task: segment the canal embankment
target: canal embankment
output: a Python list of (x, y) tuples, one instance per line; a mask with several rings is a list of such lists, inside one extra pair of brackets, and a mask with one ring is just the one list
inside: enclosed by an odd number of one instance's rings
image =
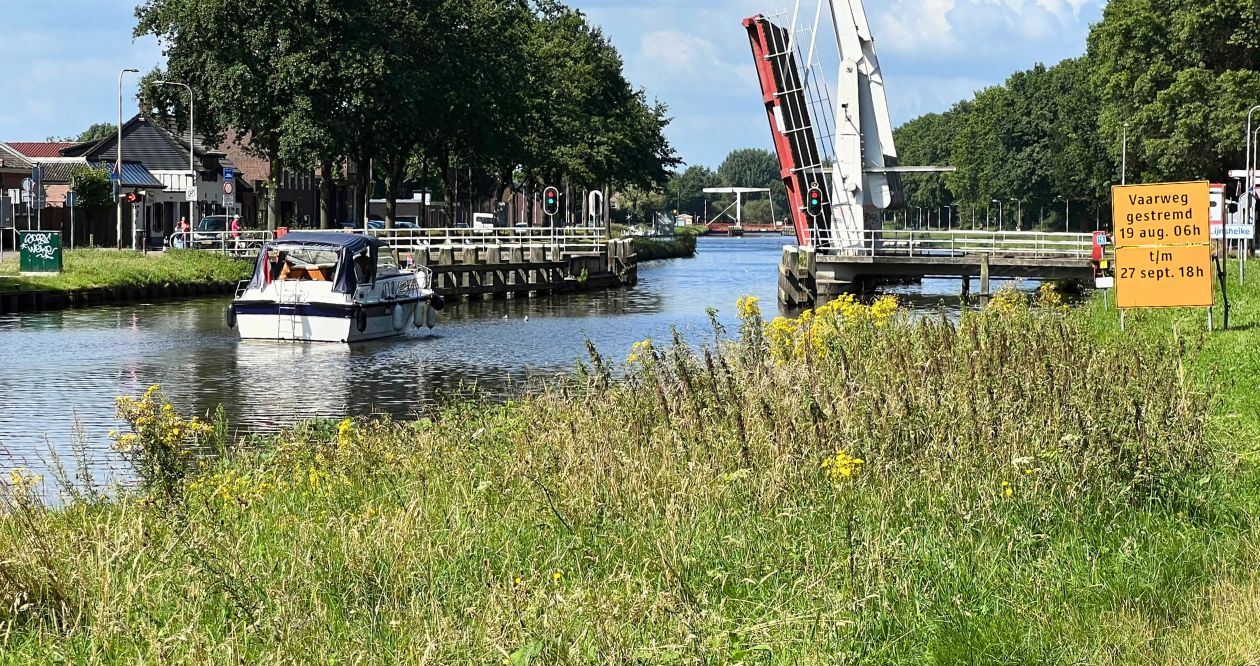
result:
[[(610, 357), (591, 356), (576, 374), (503, 403), (455, 403), (426, 409), (415, 421), (365, 418), (305, 424), (275, 436), (233, 442), (222, 430), (178, 417), (156, 390), (118, 405), (127, 427), (115, 439), (146, 483), (123, 499), (103, 500), (89, 489), (58, 511), (36, 500), (38, 482), (19, 471), (5, 488), (9, 515), (0, 521), (3, 564), (0, 648), (18, 660), (196, 660), (211, 648), (247, 661), (336, 655), (347, 660), (430, 659), (436, 662), (744, 661), (761, 652), (785, 661), (892, 664), (926, 655), (974, 655), (981, 646), (1007, 663), (1089, 662), (1101, 654), (1112, 664), (1247, 663), (1260, 649), (1254, 570), (1260, 561), (1255, 437), (1260, 420), (1253, 383), (1260, 355), (1237, 353), (1260, 344), (1260, 281), (1238, 296), (1234, 333), (1205, 337), (1199, 316), (1159, 313), (1129, 317), (1130, 334), (1119, 336), (1102, 305), (1075, 310), (1010, 294), (958, 321), (907, 316), (886, 299), (867, 306), (845, 298), (798, 320), (764, 315), (756, 300), (740, 302), (740, 321), (706, 349), (670, 339), (644, 340)], [(178, 452), (191, 448), (228, 450), (201, 463)]]
[(92, 248), (64, 251), (64, 271), (58, 274), (38, 275), (20, 275), (16, 253), (0, 264), (0, 313), (22, 312), (125, 303), (129, 302), (231, 293), (240, 280), (249, 279), (252, 263), (210, 252), (178, 250), (144, 254), (134, 252)]
[(697, 251), (697, 236), (693, 234), (681, 234), (671, 237), (656, 238), (648, 237), (638, 237), (633, 239), (634, 251), (638, 261), (649, 261), (667, 259), (690, 258), (695, 256)]

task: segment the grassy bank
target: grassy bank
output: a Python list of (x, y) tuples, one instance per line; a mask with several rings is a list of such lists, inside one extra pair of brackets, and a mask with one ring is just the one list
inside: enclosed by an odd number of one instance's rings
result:
[(61, 274), (46, 276), (20, 276), (17, 254), (6, 254), (6, 260), (0, 264), (0, 291), (27, 290), (65, 291), (103, 287), (139, 287), (155, 285), (214, 284), (233, 284), (248, 277), (251, 271), (249, 263), (213, 253), (190, 250), (173, 250), (145, 255), (134, 252), (92, 248), (64, 251), (64, 270)]
[(643, 238), (634, 238), (634, 247), (639, 261), (648, 261), (661, 259), (684, 258), (695, 257), (698, 236), (690, 234), (682, 234), (669, 239)]
[[(36, 482), (18, 474), (7, 484), (8, 517), (0, 521), (0, 648), (11, 662), (329, 663), (1164, 664), (1250, 664), (1260, 656), (1260, 594), (1254, 572), (1260, 559), (1254, 443), (1255, 351), (1258, 333), (1248, 328), (1232, 339), (1201, 336), (1188, 319), (1172, 337), (1170, 314), (1134, 317), (1134, 334), (1118, 335), (1101, 309), (1076, 311), (999, 299), (992, 311), (955, 325), (902, 318), (885, 301), (868, 307), (843, 300), (800, 321), (762, 322), (755, 302), (740, 303), (745, 325), (716, 350), (693, 349), (675, 341), (640, 342), (624, 360), (626, 378), (609, 376), (621, 359), (594, 359), (571, 380), (505, 405), (455, 404), (413, 423), (374, 421), (311, 424), (273, 438), (250, 439), (224, 458), (197, 464), (183, 450), (223, 442), (208, 426), (182, 420), (153, 393), (119, 407), (136, 429), (118, 439), (152, 490), (115, 502), (88, 493), (61, 510), (48, 511), (31, 497)], [(1253, 286), (1239, 301), (1239, 324), (1257, 316)]]

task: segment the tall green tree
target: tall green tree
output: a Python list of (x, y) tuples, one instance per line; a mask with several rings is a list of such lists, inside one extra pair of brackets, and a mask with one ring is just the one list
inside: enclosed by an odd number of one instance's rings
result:
[(167, 63), (166, 77), (189, 85), (198, 93), (198, 113), (208, 127), (232, 129), (236, 141), (246, 140), (250, 152), (269, 161), (267, 208), (268, 227), (274, 229), (279, 219), (279, 203), (276, 193), (283, 170), (281, 147), (287, 117), (292, 111), (297, 88), (294, 73), (308, 61), (309, 45), (304, 38), (307, 26), (303, 21), (303, 5), (317, 1), (277, 2), (270, 0), (147, 0), (135, 10), (138, 22), (134, 36), (153, 35), (163, 45)]
[(706, 196), (703, 190), (706, 188), (720, 186), (720, 181), (717, 175), (710, 169), (702, 165), (694, 165), (689, 167), (684, 171), (671, 173), (669, 181), (665, 187), (663, 193), (675, 209), (682, 213), (689, 214), (698, 218), (704, 214)]
[(1260, 98), (1260, 5), (1238, 0), (1113, 0), (1105, 7), (1102, 20), (1092, 28), (1088, 40), (1089, 58), (1093, 65), (1093, 81), (1101, 93), (1100, 138), (1105, 145), (1119, 149), (1125, 122), (1131, 139), (1129, 157), (1130, 178), (1151, 181), (1224, 177), (1226, 169), (1243, 165), (1246, 113)]
[(781, 191), (782, 185), (779, 174), (779, 163), (777, 158), (771, 151), (757, 148), (733, 150), (717, 168), (717, 175), (725, 187), (737, 187), (774, 188), (776, 184)]

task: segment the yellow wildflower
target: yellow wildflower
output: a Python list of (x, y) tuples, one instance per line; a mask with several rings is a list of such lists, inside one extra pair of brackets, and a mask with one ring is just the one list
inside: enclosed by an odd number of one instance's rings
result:
[(1002, 481), (1002, 493), (1004, 497), (1011, 497), (1014, 493), (1013, 489), (1008, 481)]
[(865, 461), (859, 458), (851, 456), (842, 449), (837, 449), (835, 453), (824, 460), (821, 466), (833, 481), (839, 483), (855, 475)]
[(17, 468), (11, 470), (9, 474), (9, 480), (12, 492), (17, 495), (23, 496), (27, 495), (39, 485), (43, 480), (43, 476), (38, 474), (33, 474), (28, 470), (24, 468)]
[(761, 315), (758, 298), (754, 296), (746, 296), (741, 297), (737, 302), (737, 311), (738, 315), (741, 320), (749, 321), (759, 319)]
[(349, 445), (352, 441), (354, 435), (353, 430), (354, 424), (352, 419), (346, 418), (341, 421), (338, 425), (338, 443), (339, 447), (344, 447)]
[(646, 361), (653, 358), (653, 346), (651, 338), (636, 342), (632, 346), (631, 352), (627, 358), (627, 364), (633, 364), (642, 361)]

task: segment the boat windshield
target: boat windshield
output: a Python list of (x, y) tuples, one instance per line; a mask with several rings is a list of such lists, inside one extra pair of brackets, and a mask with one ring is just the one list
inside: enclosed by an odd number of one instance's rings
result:
[(392, 251), (383, 248), (378, 252), (376, 278), (388, 277), (399, 274), (401, 270), (398, 262)]

